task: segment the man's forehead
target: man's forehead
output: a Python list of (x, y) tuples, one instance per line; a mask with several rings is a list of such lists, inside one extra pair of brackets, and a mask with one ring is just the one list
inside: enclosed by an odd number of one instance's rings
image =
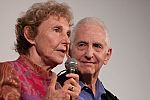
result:
[(75, 36), (74, 42), (79, 43), (93, 44), (106, 44), (106, 40), (105, 36), (102, 36), (102, 37), (98, 35), (94, 35), (96, 36), (92, 35), (88, 36), (89, 35), (84, 35), (81, 33), (83, 35), (79, 35)]

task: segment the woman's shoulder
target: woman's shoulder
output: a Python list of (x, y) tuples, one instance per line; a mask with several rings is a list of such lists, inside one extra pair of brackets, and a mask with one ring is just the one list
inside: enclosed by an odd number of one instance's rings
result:
[(20, 92), (20, 87), (18, 75), (17, 76), (16, 72), (12, 66), (12, 63), (9, 61), (5, 62), (0, 62), (0, 90), (1, 90), (0, 92), (1, 96), (0, 94), (0, 99), (3, 98), (5, 99), (5, 97), (10, 97), (11, 99), (15, 99), (16, 97), (18, 98), (20, 97), (20, 93), (19, 90)]
[(3, 72), (8, 71), (13, 69), (12, 66), (12, 65), (11, 61), (7, 61), (5, 62), (0, 62), (0, 72)]
[[(20, 61), (18, 59), (20, 58), (17, 59), (17, 60), (8, 61), (0, 62), (0, 74), (5, 74), (7, 74), (8, 73), (9, 75), (8, 71), (9, 72), (11, 72), (9, 73), (15, 72), (18, 70), (18, 67), (20, 63), (17, 63)], [(7, 73), (6, 73), (5, 73), (6, 71)]]

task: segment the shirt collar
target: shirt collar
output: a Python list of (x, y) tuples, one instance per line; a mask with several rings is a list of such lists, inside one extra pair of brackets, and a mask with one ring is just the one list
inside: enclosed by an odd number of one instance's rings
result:
[(96, 94), (97, 93), (105, 94), (106, 93), (104, 87), (102, 83), (99, 79), (97, 79), (96, 86), (96, 92), (97, 90)]
[[(96, 84), (96, 94), (101, 94), (101, 95), (106, 93), (106, 92), (102, 83), (99, 79), (97, 79)], [(81, 87), (81, 92), (84, 88), (85, 87), (86, 87), (82, 81), (79, 81), (79, 83)]]

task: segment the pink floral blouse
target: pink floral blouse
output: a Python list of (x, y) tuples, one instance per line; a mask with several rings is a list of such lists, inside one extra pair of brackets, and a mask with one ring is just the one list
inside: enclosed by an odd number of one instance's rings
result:
[(42, 69), (43, 68), (34, 64), (28, 59), (23, 55), (22, 55), (15, 61), (11, 61), (0, 63), (0, 100), (7, 100), (5, 99), (12, 100), (43, 100), (47, 90), (48, 86), (50, 82), (50, 74), (51, 72), (46, 71)]

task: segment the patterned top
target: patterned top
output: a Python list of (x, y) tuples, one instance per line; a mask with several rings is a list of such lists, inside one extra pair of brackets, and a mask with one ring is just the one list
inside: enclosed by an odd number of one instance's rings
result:
[(12, 100), (43, 100), (47, 90), (48, 86), (50, 82), (50, 74), (51, 72), (46, 71), (39, 66), (34, 64), (34, 63), (29, 60), (26, 56), (22, 55), (16, 60), (15, 61), (11, 61), (0, 63), (0, 100), (7, 100), (5, 99)]

